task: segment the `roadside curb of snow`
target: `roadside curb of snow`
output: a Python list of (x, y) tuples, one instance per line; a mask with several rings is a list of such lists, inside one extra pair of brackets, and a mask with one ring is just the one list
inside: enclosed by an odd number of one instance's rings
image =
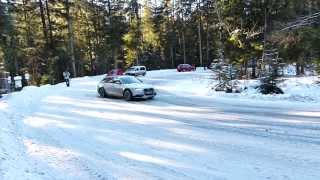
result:
[(2, 103), (7, 107), (0, 109), (0, 118), (2, 119), (2, 123), (0, 135), (0, 179), (13, 180), (23, 177), (31, 179), (42, 179), (41, 174), (41, 169), (34, 169), (33, 165), (38, 163), (27, 157), (26, 150), (21, 133), (23, 128), (23, 124), (22, 120), (27, 116), (31, 114), (35, 109), (40, 108), (37, 104), (41, 98), (43, 98), (51, 92), (49, 91), (57, 91), (57, 87), (49, 85), (43, 85), (45, 86), (37, 87), (33, 86), (25, 87), (21, 92), (15, 92), (11, 94), (7, 95)]

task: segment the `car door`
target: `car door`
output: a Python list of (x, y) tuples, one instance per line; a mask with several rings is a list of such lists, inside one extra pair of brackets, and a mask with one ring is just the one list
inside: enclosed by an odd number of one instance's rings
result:
[(113, 78), (106, 78), (104, 85), (105, 92), (109, 95), (114, 95), (113, 90), (113, 80), (114, 82)]
[(114, 96), (121, 97), (123, 96), (123, 91), (122, 93), (123, 89), (123, 86), (120, 80), (121, 79), (114, 79), (112, 85), (112, 91)]

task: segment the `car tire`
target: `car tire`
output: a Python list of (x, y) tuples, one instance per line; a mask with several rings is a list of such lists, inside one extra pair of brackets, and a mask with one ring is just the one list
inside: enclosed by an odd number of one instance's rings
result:
[(104, 88), (99, 88), (98, 92), (100, 97), (104, 98), (107, 97), (107, 93), (106, 93)]
[(141, 75), (145, 76), (146, 74), (146, 72), (145, 72)]
[(132, 99), (132, 94), (130, 90), (125, 90), (123, 94), (124, 99), (127, 101), (131, 101)]

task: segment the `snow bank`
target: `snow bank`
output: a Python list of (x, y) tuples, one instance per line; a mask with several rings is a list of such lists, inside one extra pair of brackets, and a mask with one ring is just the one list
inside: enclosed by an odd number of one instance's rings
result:
[[(253, 101), (258, 104), (264, 104), (262, 105), (278, 103), (285, 105), (290, 102), (290, 105), (319, 104), (320, 104), (320, 86), (315, 83), (320, 79), (315, 76), (305, 77), (289, 77), (284, 79), (279, 85), (285, 94), (281, 95), (264, 95), (258, 92), (256, 88), (260, 83), (259, 80), (239, 80), (239, 85), (243, 90), (246, 86), (248, 89), (239, 94), (229, 94), (222, 92), (217, 92), (212, 89), (219, 82), (214, 79), (214, 73), (209, 70), (205, 70), (202, 68), (198, 68), (196, 72), (178, 72), (175, 70), (160, 70), (148, 72), (147, 76), (140, 78), (148, 83), (153, 84), (158, 90), (169, 93), (188, 96), (192, 95), (218, 99), (222, 101), (227, 101), (236, 103), (236, 101), (249, 103)], [(295, 66), (288, 66), (285, 73), (290, 76), (295, 73)]]
[(282, 82), (277, 85), (284, 91), (284, 94), (276, 95), (261, 95), (255, 87), (261, 83), (257, 80), (251, 80), (239, 81), (242, 87), (247, 87), (248, 89), (242, 93), (238, 95), (231, 95), (234, 97), (254, 99), (258, 100), (271, 101), (281, 101), (285, 103), (284, 101), (300, 103), (320, 103), (320, 86), (316, 83), (318, 79), (315, 75), (310, 77), (298, 77), (286, 78), (282, 79)]

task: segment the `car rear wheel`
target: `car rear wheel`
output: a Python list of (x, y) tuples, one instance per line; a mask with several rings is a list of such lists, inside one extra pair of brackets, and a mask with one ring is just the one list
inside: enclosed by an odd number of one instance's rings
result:
[(99, 88), (98, 92), (100, 96), (100, 97), (104, 98), (107, 97), (107, 93), (105, 92), (104, 88)]
[(125, 90), (123, 95), (125, 100), (128, 101), (132, 100), (132, 94), (130, 90)]

